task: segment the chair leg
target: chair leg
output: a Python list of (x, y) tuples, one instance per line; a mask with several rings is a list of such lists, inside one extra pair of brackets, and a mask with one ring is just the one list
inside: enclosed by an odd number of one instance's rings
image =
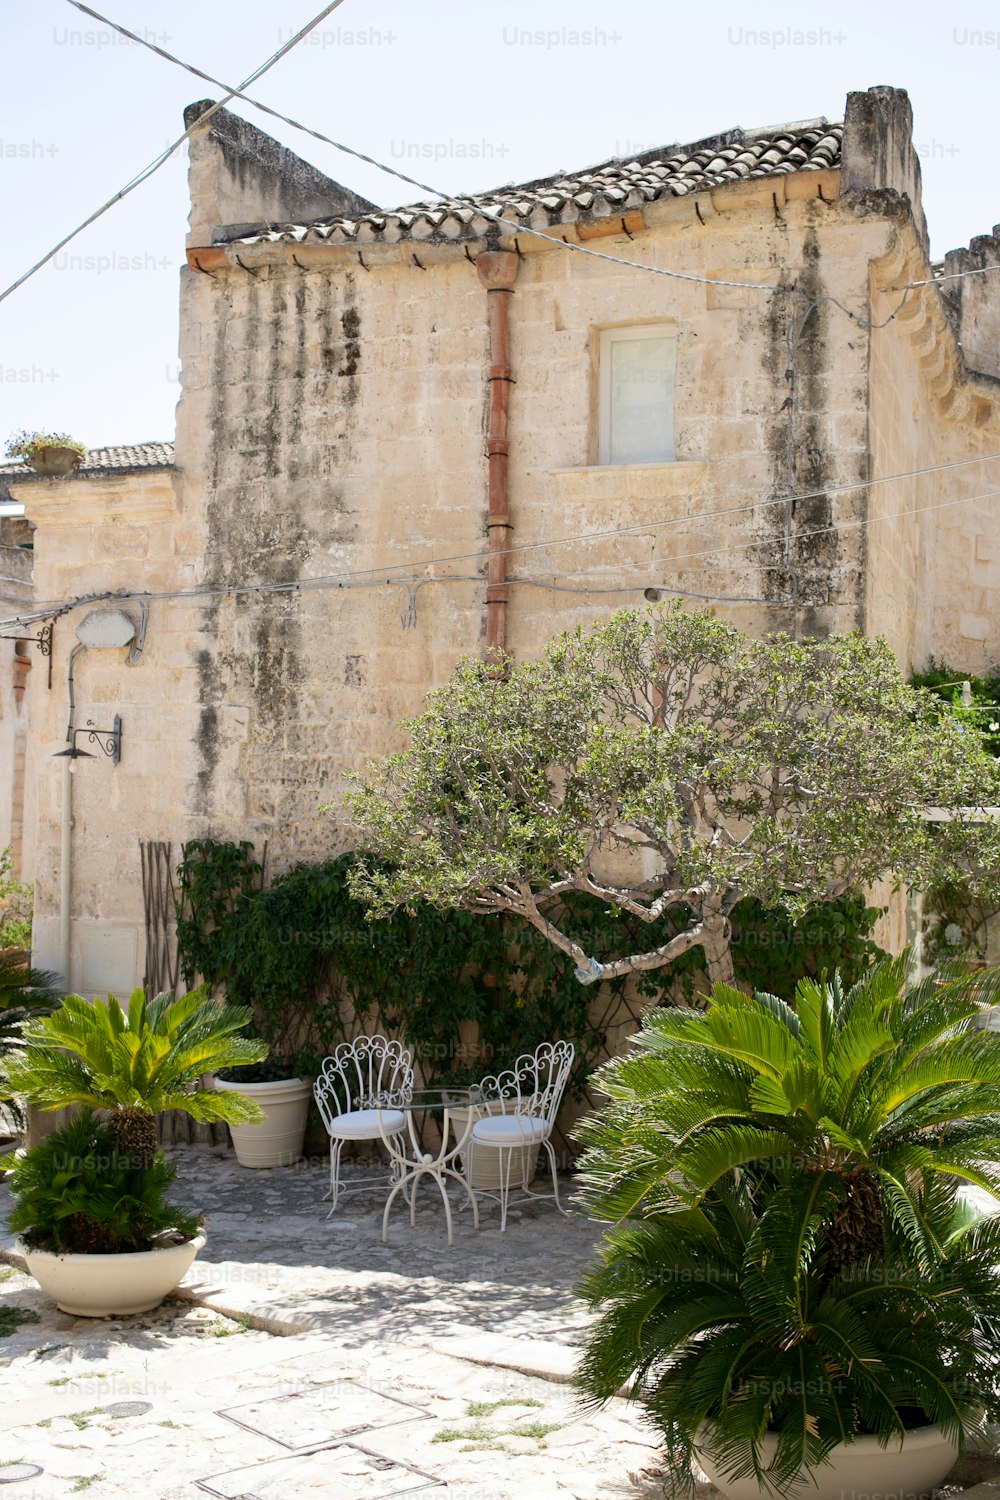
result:
[[(501, 1232), (505, 1231), (506, 1227), (507, 1209), (509, 1198), (510, 1175), (514, 1152), (511, 1148), (500, 1148), (500, 1172)], [(503, 1161), (506, 1154), (506, 1162)]]
[(562, 1207), (559, 1196), (557, 1176), (557, 1166), (554, 1152), (549, 1139), (544, 1139), (541, 1143), (548, 1154), (551, 1170), (554, 1193), (554, 1198), (557, 1209), (565, 1216), (569, 1216), (569, 1211)]
[(332, 1216), (336, 1209), (340, 1190), (340, 1159), (343, 1143), (341, 1139), (331, 1139), (330, 1146), (330, 1191), (331, 1205), (328, 1216)]

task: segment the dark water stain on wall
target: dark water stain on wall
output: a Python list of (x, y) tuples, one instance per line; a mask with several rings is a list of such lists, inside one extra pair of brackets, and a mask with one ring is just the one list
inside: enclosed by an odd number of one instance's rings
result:
[[(213, 383), (207, 573), (210, 581), (231, 587), (271, 582), (295, 586), (313, 555), (344, 536), (343, 504), (336, 475), (343, 458), (332, 429), (343, 427), (335, 412), (357, 401), (361, 346), (361, 317), (354, 299), (353, 277), (327, 273), (312, 280), (292, 268), (248, 285), (240, 284), (216, 305), (211, 378)], [(221, 750), (222, 720), (219, 711), (228, 694), (251, 708), (247, 747), (248, 762), (280, 749), (286, 726), (295, 723), (311, 645), (298, 592), (229, 598), (205, 612), (206, 630), (212, 641), (200, 662), (199, 807), (210, 815)], [(280, 787), (273, 800), (280, 809)], [(239, 809), (219, 808), (226, 816)]]
[[(764, 365), (778, 392), (785, 391), (790, 399), (770, 424), (768, 447), (772, 460), (773, 497), (793, 496), (786, 504), (770, 504), (762, 556), (769, 546), (775, 556), (786, 556), (786, 567), (765, 571), (765, 595), (774, 600), (796, 598), (795, 629), (800, 636), (825, 635), (830, 628), (826, 608), (841, 591), (841, 548), (828, 487), (838, 479), (828, 441), (831, 402), (830, 371), (832, 360), (829, 304), (822, 300), (825, 294), (820, 240), (815, 223), (810, 223), (803, 236), (800, 271), (793, 296), (770, 298)], [(791, 610), (775, 611), (775, 623), (789, 628)]]

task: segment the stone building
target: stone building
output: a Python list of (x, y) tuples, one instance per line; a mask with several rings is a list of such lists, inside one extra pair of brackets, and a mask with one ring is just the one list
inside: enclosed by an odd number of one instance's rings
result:
[[(67, 480), (2, 471), (34, 526), (35, 598), (55, 620), (52, 690), (33, 665), (23, 868), (37, 885), (36, 956), (86, 991), (143, 979), (149, 906), (143, 899), (139, 844), (207, 835), (269, 841), (272, 870), (337, 853), (352, 842), (349, 825), (316, 809), (340, 798), (348, 772), (401, 743), (400, 722), (460, 658), (502, 644), (525, 656), (556, 631), (661, 593), (706, 597), (742, 628), (811, 634), (855, 628), (887, 636), (904, 667), (934, 654), (971, 673), (997, 657), (1000, 557), (989, 455), (1000, 453), (1000, 281), (990, 275), (942, 279), (1000, 263), (996, 234), (931, 265), (907, 95), (885, 87), (849, 95), (843, 124), (817, 120), (717, 137), (473, 197), (381, 210), (326, 178), (233, 114), (189, 108), (192, 215), (180, 299), (181, 390), (175, 444), (102, 452)], [(73, 659), (74, 727), (121, 725), (121, 758), (53, 759), (66, 744), (74, 631), (96, 609), (128, 614), (133, 632), (125, 645), (90, 645)]]
[[(29, 713), (26, 699), (29, 676), (36, 659), (31, 645), (13, 629), (0, 628), (0, 811), (0, 851), (11, 847), (15, 872), (23, 867), (24, 818), (26, 802), (26, 771)], [(32, 565), (30, 524), (9, 503), (9, 497), (0, 480), (0, 618), (32, 608)], [(45, 645), (43, 624), (31, 632), (42, 638), (37, 644)], [(39, 660), (39, 675), (46, 676), (48, 659)]]

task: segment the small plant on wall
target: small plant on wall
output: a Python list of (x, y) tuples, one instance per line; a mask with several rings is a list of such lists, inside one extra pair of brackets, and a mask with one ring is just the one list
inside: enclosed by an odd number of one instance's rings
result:
[(25, 458), (30, 466), (41, 472), (56, 475), (65, 475), (79, 468), (88, 451), (87, 445), (65, 433), (22, 430), (12, 435), (7, 441), (5, 453), (8, 458)]

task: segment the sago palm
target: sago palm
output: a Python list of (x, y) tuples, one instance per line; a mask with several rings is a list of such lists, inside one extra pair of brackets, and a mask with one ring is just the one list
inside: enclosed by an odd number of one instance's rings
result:
[(106, 1111), (121, 1151), (129, 1155), (139, 1171), (149, 1166), (158, 1151), (156, 1116), (169, 1109), (182, 1110), (201, 1122), (256, 1123), (264, 1117), (257, 1104), (239, 1093), (204, 1089), (202, 1076), (222, 1068), (262, 1061), (267, 1051), (266, 1043), (239, 1035), (252, 1018), (249, 1010), (210, 997), (204, 985), (176, 999), (165, 993), (149, 1000), (141, 987), (132, 994), (126, 1011), (114, 996), (94, 1001), (70, 994), (53, 1014), (26, 1024), (20, 1048), (0, 1065), (7, 1085), (44, 1111), (77, 1104)]
[(2, 1086), (4, 1059), (20, 1044), (26, 1021), (46, 1014), (62, 997), (58, 974), (33, 968), (23, 950), (0, 950), (0, 1101), (18, 1129), (23, 1128), (25, 1121), (24, 1113), (17, 1101)]
[[(869, 1430), (887, 1439), (914, 1421), (937, 1422), (959, 1441), (979, 1410), (998, 1411), (995, 1370), (1000, 1352), (1000, 1294), (994, 1290), (1000, 1219), (977, 1217), (961, 1200), (963, 1184), (1000, 1192), (1000, 1040), (976, 1025), (1000, 985), (997, 972), (907, 989), (905, 960), (883, 963), (850, 990), (803, 980), (793, 1009), (775, 997), (715, 987), (707, 1011), (661, 1010), (647, 1015), (636, 1054), (607, 1064), (596, 1080), (611, 1103), (583, 1127), (585, 1194), (598, 1216), (619, 1221), (582, 1292), (601, 1313), (581, 1365), (581, 1384), (594, 1399), (605, 1399), (629, 1379), (665, 1432), (680, 1475), (699, 1441), (714, 1451), (730, 1478), (752, 1474), (783, 1492), (797, 1475), (819, 1464), (835, 1443)], [(767, 1465), (762, 1440), (769, 1430), (779, 1432), (778, 1451)]]

